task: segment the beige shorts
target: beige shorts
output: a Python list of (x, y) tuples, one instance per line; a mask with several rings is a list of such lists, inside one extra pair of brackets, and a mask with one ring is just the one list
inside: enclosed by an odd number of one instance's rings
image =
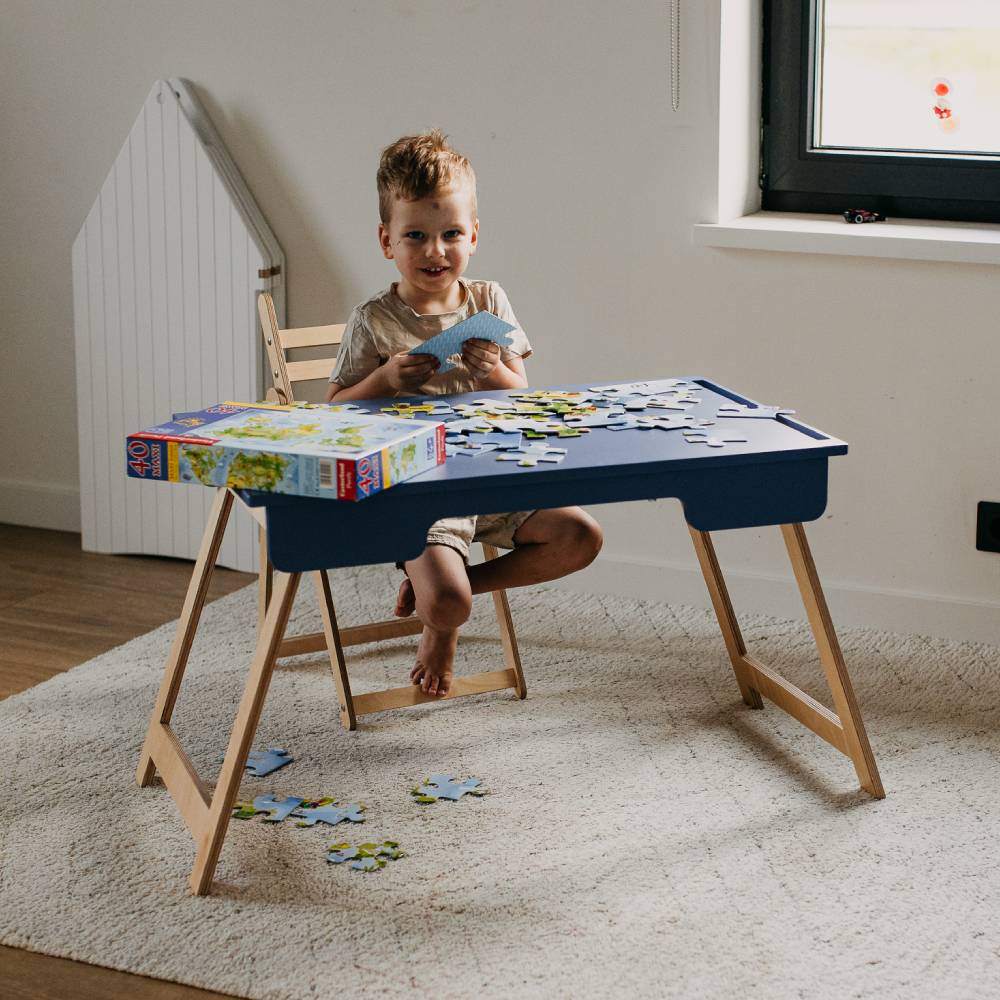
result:
[(499, 513), (475, 516), (442, 518), (433, 524), (428, 531), (427, 544), (446, 545), (456, 550), (467, 563), (472, 541), (482, 542), (509, 550), (515, 548), (514, 535), (521, 526), (535, 511), (521, 512)]

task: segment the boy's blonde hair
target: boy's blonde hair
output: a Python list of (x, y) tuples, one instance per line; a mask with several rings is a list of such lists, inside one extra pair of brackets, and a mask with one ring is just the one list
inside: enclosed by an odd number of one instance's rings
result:
[(448, 146), (446, 135), (437, 127), (428, 132), (402, 137), (382, 151), (377, 177), (380, 220), (386, 225), (389, 221), (393, 199), (397, 197), (407, 200), (426, 198), (463, 180), (471, 185), (473, 218), (477, 214), (475, 174), (469, 160)]

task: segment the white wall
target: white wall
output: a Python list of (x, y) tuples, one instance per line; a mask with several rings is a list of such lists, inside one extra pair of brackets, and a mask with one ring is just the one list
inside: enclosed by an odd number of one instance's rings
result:
[[(291, 325), (334, 321), (394, 275), (377, 251), (374, 173), (380, 148), (404, 132), (439, 124), (474, 162), (480, 181), (481, 249), (469, 274), (501, 280), (537, 351), (529, 366), (533, 382), (609, 380), (667, 374), (703, 374), (763, 401), (793, 406), (804, 420), (850, 442), (850, 455), (833, 460), (829, 512), (809, 532), (836, 621), (1000, 641), (1000, 556), (974, 551), (975, 501), (999, 498), (996, 395), (1000, 365), (993, 338), (1000, 302), (996, 268), (692, 247), (691, 225), (714, 218), (718, 203), (718, 0), (686, 0), (681, 113), (669, 110), (668, 4), (525, 0), (370, 0), (366, 3), (89, 0), (4, 0), (0, 56), (0, 282), (8, 363), (0, 367), (7, 418), (0, 427), (0, 519), (72, 528), (77, 484), (70, 246), (154, 78), (183, 75), (195, 85), (287, 254)], [(607, 534), (605, 557), (572, 585), (704, 604), (704, 590), (675, 501), (598, 509)], [(799, 615), (778, 533), (749, 531), (716, 538), (739, 608)]]

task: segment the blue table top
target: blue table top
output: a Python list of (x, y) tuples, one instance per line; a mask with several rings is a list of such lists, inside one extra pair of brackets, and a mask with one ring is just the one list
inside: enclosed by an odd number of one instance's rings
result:
[[(716, 416), (719, 406), (732, 402), (751, 404), (756, 402), (704, 378), (687, 376), (697, 384), (700, 401), (685, 412), (716, 421), (704, 431), (711, 436), (734, 435), (748, 440), (715, 448), (687, 442), (680, 431), (594, 428), (579, 438), (547, 438), (547, 443), (568, 449), (564, 462), (523, 469), (515, 462), (498, 462), (493, 452), (477, 457), (451, 456), (444, 465), (359, 502), (327, 500), (246, 491), (241, 494), (249, 506), (266, 506), (270, 557), (278, 570), (297, 571), (414, 558), (423, 548), (428, 526), (442, 516), (668, 497), (680, 498), (689, 524), (704, 531), (806, 521), (820, 517), (826, 504), (827, 458), (847, 453), (847, 444), (788, 416), (760, 419)], [(489, 398), (510, 399), (510, 389), (433, 398), (454, 404)], [(359, 401), (362, 408), (377, 412), (393, 400)], [(590, 385), (561, 385), (544, 388), (584, 392)], [(418, 414), (414, 419), (441, 419)]]

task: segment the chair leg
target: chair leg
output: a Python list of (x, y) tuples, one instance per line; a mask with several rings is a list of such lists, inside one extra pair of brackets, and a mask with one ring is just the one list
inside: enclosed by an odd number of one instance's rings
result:
[(266, 532), (263, 527), (258, 527), (259, 559), (258, 586), (258, 605), (257, 630), (259, 635), (264, 623), (271, 597), (273, 586), (273, 567), (269, 560), (267, 548)]
[(326, 571), (318, 571), (313, 574), (323, 624), (323, 628), (332, 671), (337, 690), (341, 722), (343, 727), (350, 731), (355, 730), (357, 725), (353, 699), (348, 675), (328, 577)]
[[(514, 672), (515, 682), (514, 688), (519, 699), (525, 699), (527, 691), (519, 654), (514, 627), (506, 591), (500, 590), (492, 593), (499, 628), (506, 667)], [(500, 557), (496, 547), (482, 542), (484, 554), (488, 561)]]

